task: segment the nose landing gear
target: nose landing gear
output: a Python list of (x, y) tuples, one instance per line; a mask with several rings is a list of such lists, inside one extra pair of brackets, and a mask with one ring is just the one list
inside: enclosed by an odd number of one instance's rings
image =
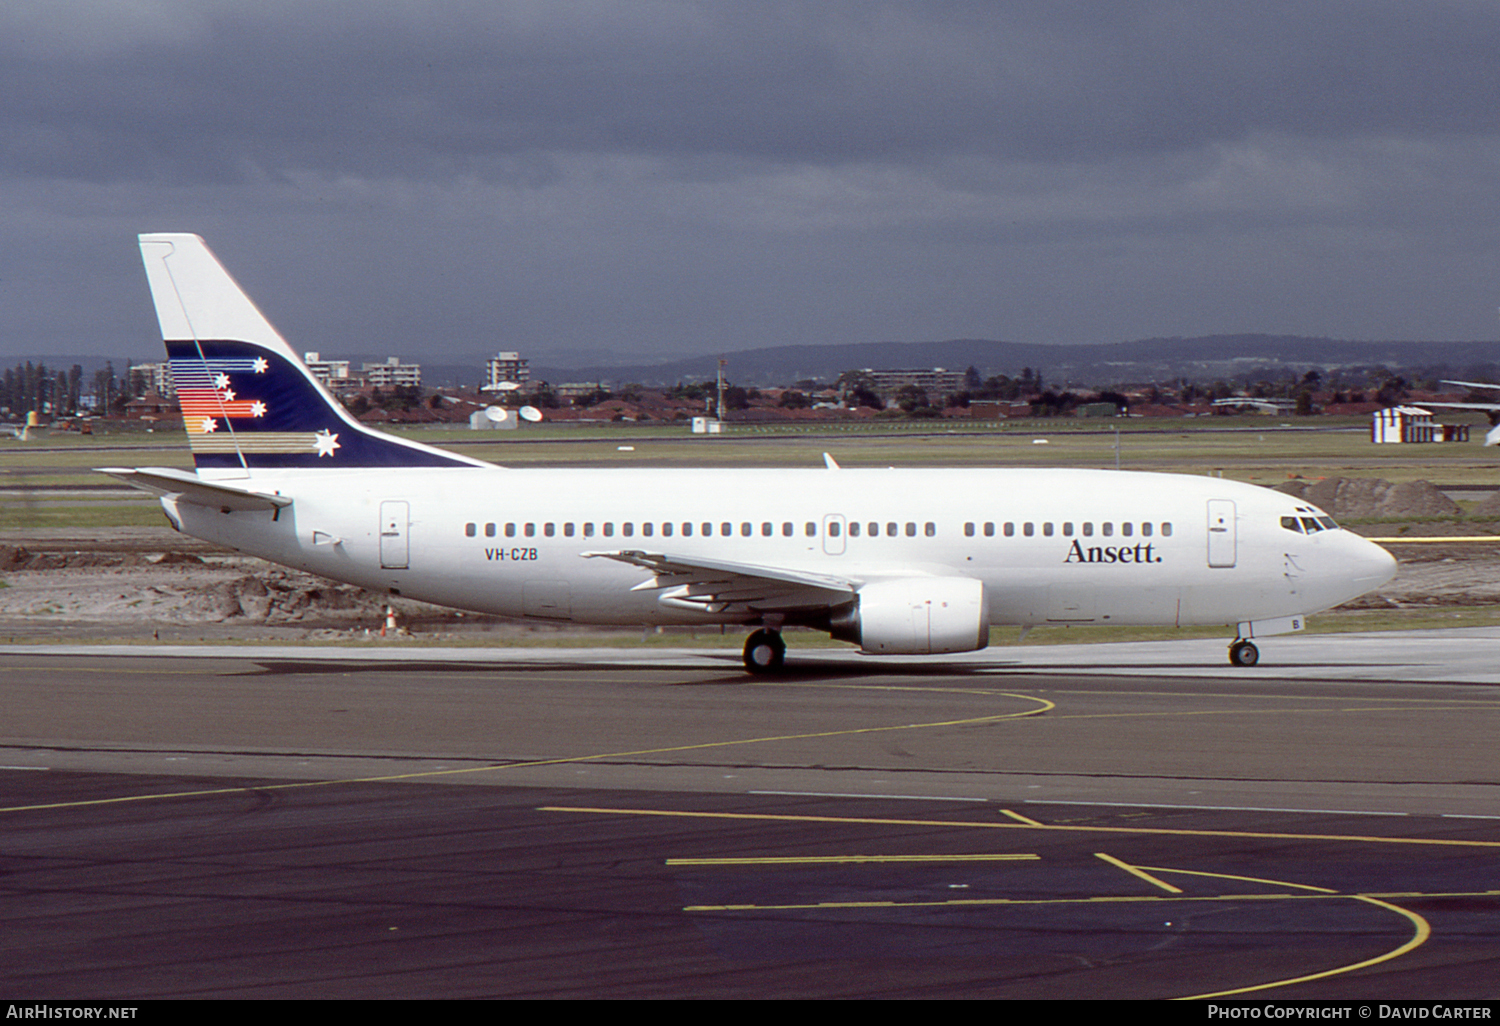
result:
[(745, 644), (743, 658), (746, 669), (752, 674), (761, 675), (777, 673), (783, 668), (786, 647), (779, 631), (767, 629), (760, 629), (751, 634)]

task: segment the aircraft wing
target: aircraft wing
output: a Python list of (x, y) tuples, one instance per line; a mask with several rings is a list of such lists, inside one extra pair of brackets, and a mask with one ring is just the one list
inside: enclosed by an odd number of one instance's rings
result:
[(737, 562), (631, 550), (582, 553), (587, 558), (607, 558), (648, 570), (654, 575), (632, 590), (661, 590), (657, 600), (664, 605), (719, 614), (739, 611), (747, 614), (835, 607), (852, 601), (858, 584), (850, 579), (804, 571)]
[(179, 500), (210, 508), (231, 511), (275, 511), (291, 505), (292, 499), (284, 496), (250, 490), (218, 482), (204, 480), (191, 473), (173, 468), (96, 468), (98, 472), (114, 477), (135, 488), (161, 496), (172, 496)]

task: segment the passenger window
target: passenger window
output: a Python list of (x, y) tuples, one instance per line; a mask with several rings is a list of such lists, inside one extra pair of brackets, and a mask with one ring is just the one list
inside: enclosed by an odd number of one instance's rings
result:
[(984, 537), (993, 537), (995, 532), (993, 522), (986, 522), (984, 525)]
[(1161, 527), (1160, 534), (1164, 537), (1170, 537), (1172, 534), (1172, 524), (1169, 522), (1164, 522), (1159, 526)]
[(524, 535), (527, 537), (534, 537), (536, 532), (535, 523), (526, 523), (524, 526)]
[(1013, 522), (1005, 522), (1003, 532), (1005, 537), (1013, 537), (1015, 533), (1015, 526)]
[(1023, 526), (1023, 534), (1027, 537), (1032, 537), (1034, 534), (1034, 524), (1030, 522), (1025, 522)]
[(852, 521), (849, 525), (848, 534), (851, 537), (859, 537), (861, 533), (861, 527), (860, 523), (856, 521)]
[(1151, 537), (1153, 532), (1153, 525), (1149, 522), (1143, 522), (1141, 526), (1141, 532), (1144, 537)]
[(1073, 524), (1070, 522), (1064, 522), (1062, 526), (1062, 534), (1066, 537), (1071, 537), (1073, 534)]
[(873, 537), (878, 537), (880, 534), (879, 524), (874, 522), (873, 522), (868, 525), (868, 536)]
[(671, 537), (673, 533), (673, 525), (669, 522), (663, 522), (661, 532), (663, 537)]
[(682, 536), (687, 537), (691, 537), (693, 533), (693, 526), (691, 522), (684, 522), (682, 525)]
[(477, 537), (477, 525), (474, 523), (467, 523), (465, 526), (465, 535), (468, 537)]
[(1123, 537), (1131, 537), (1133, 534), (1133, 524), (1129, 522), (1124, 522), (1121, 526), (1121, 532)]
[(701, 534), (705, 537), (712, 537), (713, 533), (713, 526), (711, 522), (706, 522), (701, 525)]
[(792, 537), (794, 534), (794, 525), (790, 522), (784, 522), (782, 525), (782, 535), (785, 537)]
[(741, 537), (752, 537), (752, 524), (748, 522), (742, 522), (740, 531)]
[(1047, 537), (1053, 536), (1054, 530), (1054, 525), (1050, 522), (1045, 522), (1043, 525), (1043, 535)]
[(840, 530), (840, 525), (838, 521), (834, 520), (829, 522), (827, 526), (827, 533), (829, 537), (839, 537), (841, 533)]
[(515, 537), (516, 533), (516, 525), (513, 523), (507, 523), (505, 526), (505, 537)]
[(496, 525), (493, 523), (486, 523), (485, 528), (485, 537), (496, 537)]
[(1094, 532), (1094, 526), (1092, 522), (1084, 522), (1082, 525), (1082, 535), (1086, 537), (1091, 537)]
[(934, 522), (926, 522), (924, 525), (924, 534), (928, 537), (936, 537), (936, 526)]
[(720, 536), (729, 537), (733, 535), (733, 526), (731, 523), (725, 522), (721, 524)]
[(583, 524), (583, 537), (592, 537), (594, 533), (594, 524), (590, 522)]
[(634, 525), (630, 522), (626, 522), (621, 524), (621, 532), (623, 537), (631, 537), (634, 533)]
[(972, 522), (966, 522), (964, 528), (964, 535), (967, 537), (974, 537), (976, 533), (976, 525)]
[(614, 533), (614, 527), (613, 523), (605, 523), (603, 526), (603, 535), (606, 537), (612, 537)]
[(894, 537), (898, 535), (898, 525), (893, 522), (888, 522), (886, 526), (886, 532), (887, 536)]
[(555, 534), (555, 527), (554, 523), (549, 522), (544, 524), (543, 532), (546, 537), (553, 537)]
[(905, 534), (909, 537), (916, 537), (916, 524), (913, 522), (907, 522)]
[(761, 526), (761, 535), (764, 537), (772, 537), (774, 532), (772, 522), (763, 522)]
[(1105, 522), (1101, 524), (1101, 532), (1104, 537), (1109, 537), (1113, 535), (1113, 524), (1110, 522)]
[(565, 537), (573, 537), (575, 532), (575, 525), (570, 522), (564, 524), (563, 533)]
[(806, 537), (815, 537), (817, 532), (817, 526), (815, 522), (806, 522), (805, 525), (804, 532)]
[(643, 537), (649, 537), (653, 536), (654, 526), (651, 522), (644, 522), (641, 526), (641, 532)]

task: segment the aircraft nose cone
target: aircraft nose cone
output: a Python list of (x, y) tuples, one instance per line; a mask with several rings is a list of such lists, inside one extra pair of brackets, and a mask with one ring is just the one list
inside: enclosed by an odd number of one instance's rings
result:
[(1396, 559), (1386, 550), (1375, 543), (1360, 539), (1360, 545), (1355, 559), (1356, 565), (1353, 583), (1363, 586), (1365, 590), (1372, 590), (1390, 581), (1396, 574), (1398, 567)]

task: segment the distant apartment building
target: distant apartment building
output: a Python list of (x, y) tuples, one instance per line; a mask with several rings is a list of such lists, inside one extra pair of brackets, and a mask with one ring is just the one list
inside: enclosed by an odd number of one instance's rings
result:
[(421, 387), (421, 365), (413, 363), (402, 363), (398, 357), (391, 356), (383, 363), (366, 363), (362, 365), (361, 375), (368, 385), (383, 388), (400, 386)]
[(888, 398), (906, 386), (915, 386), (935, 398), (963, 390), (965, 386), (966, 371), (950, 371), (943, 368), (921, 369), (867, 369), (863, 372), (870, 376), (874, 391)]
[(527, 359), (521, 357), (518, 352), (498, 352), (495, 356), (486, 361), (485, 370), (485, 379), (482, 385), (483, 389), (493, 391), (501, 390), (501, 386), (507, 383), (512, 383), (524, 389), (529, 382), (530, 376)]
[(175, 396), (175, 390), (168, 362), (130, 365), (128, 372), (131, 391), (138, 395), (153, 393), (162, 397), (171, 398)]
[(303, 354), (303, 362), (318, 382), (331, 390), (347, 387), (350, 383), (350, 361), (322, 360), (320, 352), (310, 351)]

